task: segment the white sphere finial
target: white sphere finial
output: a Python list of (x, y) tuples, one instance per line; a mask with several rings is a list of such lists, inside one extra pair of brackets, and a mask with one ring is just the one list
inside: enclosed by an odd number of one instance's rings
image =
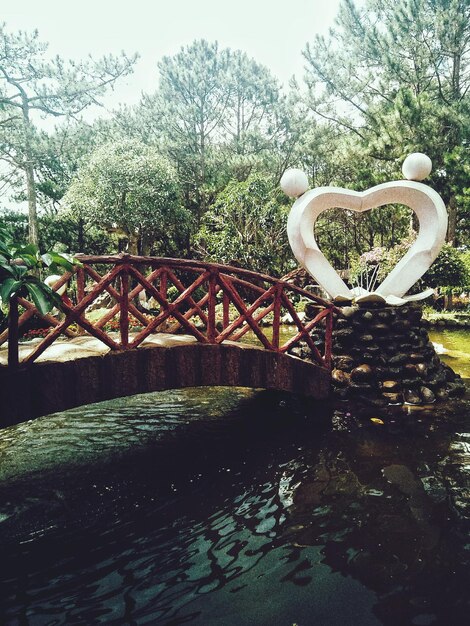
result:
[(294, 198), (302, 195), (309, 189), (308, 179), (305, 173), (299, 169), (292, 168), (285, 171), (280, 181), (280, 186), (283, 192), (289, 197)]
[(407, 180), (420, 181), (426, 178), (431, 173), (432, 167), (432, 161), (426, 154), (418, 152), (417, 153), (413, 153), (407, 156), (403, 163), (402, 168), (403, 175)]

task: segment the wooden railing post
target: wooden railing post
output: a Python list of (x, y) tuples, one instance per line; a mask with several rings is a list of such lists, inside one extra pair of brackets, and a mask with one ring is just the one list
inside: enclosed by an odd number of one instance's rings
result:
[(223, 295), (223, 328), (224, 330), (229, 326), (230, 322), (230, 299), (227, 293), (224, 290)]
[(208, 281), (208, 310), (207, 333), (207, 338), (210, 343), (215, 343), (216, 333), (216, 310), (217, 276), (216, 272), (211, 272)]
[(279, 351), (280, 329), (281, 298), (283, 289), (283, 285), (277, 285), (274, 295), (273, 325), (272, 344), (275, 350)]
[(81, 300), (85, 297), (85, 272), (83, 267), (79, 266), (77, 270), (77, 304), (79, 304)]
[[(77, 306), (85, 297), (85, 271), (82, 265), (77, 268), (76, 278), (77, 284)], [(85, 333), (84, 329), (78, 325), (77, 334), (81, 335)]]
[(163, 270), (161, 274), (160, 275), (160, 287), (159, 291), (161, 296), (166, 300), (167, 298), (167, 288), (168, 278), (166, 270)]
[(127, 347), (129, 343), (129, 299), (128, 301), (129, 293), (129, 279), (128, 266), (123, 264), (120, 274), (120, 332), (121, 344), (123, 347)]
[(9, 299), (8, 335), (8, 366), (15, 369), (19, 366), (19, 350), (18, 346), (19, 332), (18, 319), (19, 321), (18, 299), (16, 295)]

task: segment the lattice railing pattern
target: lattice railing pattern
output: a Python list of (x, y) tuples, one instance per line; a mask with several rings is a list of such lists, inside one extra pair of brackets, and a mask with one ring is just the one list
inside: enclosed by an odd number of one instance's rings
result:
[[(238, 341), (249, 332), (251, 340), (268, 350), (283, 353), (304, 341), (310, 349), (313, 361), (326, 368), (331, 367), (331, 345), (334, 305), (287, 282), (239, 268), (190, 260), (132, 256), (123, 254), (115, 256), (77, 256), (81, 263), (62, 276), (53, 287), (56, 291), (66, 283), (68, 288), (60, 316), (41, 315), (32, 303), (22, 298), (16, 302), (23, 311), (20, 315), (11, 314), (9, 328), (0, 335), (0, 345), (9, 340), (9, 366), (18, 365), (18, 331), (33, 314), (40, 317), (50, 326), (50, 330), (22, 363), (33, 363), (60, 335), (75, 336), (86, 333), (97, 338), (112, 350), (129, 350), (137, 347), (148, 337), (158, 332), (176, 333), (181, 332), (194, 336), (200, 343), (219, 344), (225, 341)], [(299, 296), (313, 302), (319, 311), (314, 318), (305, 323), (299, 318), (291, 296)], [(281, 320), (285, 313), (290, 313), (297, 331), (286, 341), (282, 343), (280, 337)], [(110, 301), (99, 318), (90, 320), (89, 307), (105, 293)], [(321, 354), (310, 335), (311, 329), (322, 324), (325, 330), (325, 340)], [(143, 294), (150, 310), (144, 312), (142, 300)], [(132, 333), (131, 322), (139, 327)], [(265, 325), (269, 315), (269, 326)]]

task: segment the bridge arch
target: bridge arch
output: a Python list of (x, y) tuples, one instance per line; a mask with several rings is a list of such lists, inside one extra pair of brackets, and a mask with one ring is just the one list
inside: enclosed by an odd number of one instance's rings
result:
[(2, 404), (5, 409), (2, 413), (0, 427), (16, 423), (51, 413), (106, 400), (150, 392), (189, 387), (222, 386), (257, 388), (295, 393), (316, 399), (328, 398), (331, 377), (326, 369), (290, 356), (252, 347), (233, 344), (209, 345), (194, 342), (170, 347), (148, 346), (128, 351), (111, 351), (103, 356), (94, 356), (62, 362), (48, 361), (37, 363), (34, 367), (2, 372)]
[[(239, 386), (289, 391), (322, 399), (328, 394), (334, 305), (284, 281), (240, 268), (189, 260), (123, 256), (79, 256), (80, 263), (60, 278), (53, 288), (58, 291), (64, 284), (68, 284), (68, 299), (63, 302), (61, 317), (40, 314), (31, 302), (20, 297), (17, 302), (20, 314), (10, 316), (9, 329), (0, 335), (0, 344), (8, 342), (8, 362), (0, 366), (0, 388), (8, 406), (2, 417), (3, 424), (102, 400), (159, 390), (195, 386)], [(95, 356), (56, 359), (47, 356), (58, 340), (67, 347), (86, 335), (92, 338), (109, 352)], [(46, 336), (30, 347), (18, 349), (18, 339), (22, 326), (33, 316), (39, 316), (50, 326)], [(315, 314), (305, 323), (296, 311), (292, 298), (301, 297), (309, 301)], [(281, 319), (286, 312), (292, 317), (295, 330), (290, 338), (283, 341), (280, 334)], [(110, 301), (102, 314), (92, 319), (88, 313), (92, 305), (104, 296)], [(311, 338), (310, 331), (319, 325), (324, 328), (325, 340), (321, 351)], [(289, 355), (289, 351), (300, 344), (310, 349), (308, 362)], [(142, 292), (153, 299), (153, 310), (145, 312), (137, 300)], [(240, 342), (247, 337), (251, 335), (248, 345)], [(70, 343), (61, 341), (66, 334)], [(269, 318), (269, 331), (265, 324)]]

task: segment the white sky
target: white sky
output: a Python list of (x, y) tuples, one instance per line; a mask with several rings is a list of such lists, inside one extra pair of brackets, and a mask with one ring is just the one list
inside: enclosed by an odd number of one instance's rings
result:
[(338, 0), (192, 0), (0, 0), (0, 20), (5, 22), (9, 31), (38, 29), (41, 40), (50, 43), (49, 54), (80, 60), (90, 54), (95, 57), (124, 50), (128, 55), (138, 51), (141, 56), (133, 75), (121, 80), (113, 94), (107, 98), (107, 106), (111, 108), (122, 102), (130, 104), (139, 102), (141, 91), (152, 92), (157, 88), (157, 62), (162, 56), (175, 54), (181, 47), (201, 38), (219, 42), (220, 46), (243, 50), (257, 61), (265, 65), (285, 84), (294, 73), (300, 80), (303, 75), (303, 58), (301, 53), (308, 41), (312, 41), (316, 33), (326, 34), (332, 25), (339, 6)]

